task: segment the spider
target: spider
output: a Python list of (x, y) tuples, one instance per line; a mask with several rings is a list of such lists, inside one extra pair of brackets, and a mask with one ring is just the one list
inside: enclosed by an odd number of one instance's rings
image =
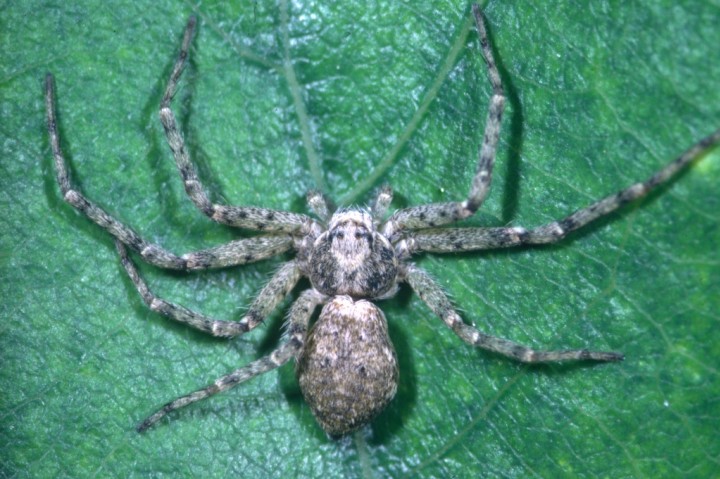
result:
[[(171, 106), (188, 54), (197, 20), (189, 18), (180, 51), (168, 82), (158, 113), (188, 197), (202, 213), (218, 223), (256, 231), (262, 234), (179, 256), (147, 241), (83, 196), (70, 182), (67, 165), (61, 150), (55, 108), (53, 75), (47, 74), (45, 84), (47, 124), (57, 178), (64, 200), (113, 235), (123, 268), (149, 309), (217, 337), (235, 337), (255, 329), (295, 287), (301, 277), (307, 277), (312, 287), (300, 293), (288, 312), (286, 340), (268, 355), (215, 380), (211, 385), (169, 402), (136, 426), (141, 433), (171, 412), (224, 391), (295, 359), (296, 373), (303, 396), (321, 427), (332, 437), (344, 436), (370, 422), (395, 396), (399, 375), (396, 355), (388, 336), (386, 318), (374, 302), (394, 296), (400, 283), (407, 283), (442, 321), (465, 343), (526, 363), (577, 361), (614, 362), (625, 358), (621, 353), (586, 350), (539, 351), (483, 332), (463, 322), (438, 284), (409, 259), (418, 253), (446, 253), (556, 243), (570, 233), (645, 195), (670, 179), (720, 139), (720, 130), (701, 140), (649, 178), (598, 201), (561, 219), (529, 230), (522, 227), (440, 227), (471, 217), (481, 206), (489, 190), (505, 102), (501, 78), (490, 47), (480, 7), (471, 6), (492, 91), (477, 167), (468, 195), (463, 201), (420, 205), (389, 212), (393, 191), (387, 186), (380, 188), (369, 208), (351, 208), (332, 211), (322, 193), (313, 190), (307, 195), (307, 204), (316, 217), (264, 208), (212, 204), (191, 162)], [(200, 270), (248, 264), (294, 249), (296, 258), (283, 263), (257, 296), (240, 322), (216, 320), (154, 295), (128, 254), (128, 247), (151, 265), (176, 270)], [(314, 310), (323, 305), (317, 321), (310, 325)]]

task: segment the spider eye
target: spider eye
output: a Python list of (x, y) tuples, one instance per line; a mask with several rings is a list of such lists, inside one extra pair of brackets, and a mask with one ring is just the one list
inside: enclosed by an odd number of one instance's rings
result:
[(367, 235), (362, 232), (359, 232), (359, 231), (355, 233), (355, 238), (357, 239), (361, 239)]
[(345, 235), (344, 236), (344, 232), (340, 231), (338, 231), (335, 233), (335, 237), (339, 239), (343, 239)]

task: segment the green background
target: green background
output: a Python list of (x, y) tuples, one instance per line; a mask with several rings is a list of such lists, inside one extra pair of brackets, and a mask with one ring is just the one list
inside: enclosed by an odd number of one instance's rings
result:
[[(526, 367), (464, 345), (407, 289), (382, 304), (401, 361), (399, 396), (371, 428), (337, 443), (326, 439), (303, 402), (290, 365), (178, 413), (143, 436), (132, 427), (160, 405), (266, 353), (278, 344), (284, 312), (279, 311), (253, 333), (232, 341), (214, 339), (149, 312), (121, 270), (109, 235), (65, 205), (56, 187), (44, 122), (42, 80), (46, 70), (56, 74), (61, 136), (76, 184), (92, 199), (150, 239), (178, 253), (210, 246), (245, 234), (211, 223), (185, 198), (156, 113), (188, 14), (201, 18), (190, 65), (174, 105), (203, 178), (214, 200), (306, 212), (303, 193), (324, 183), (331, 198), (367, 202), (371, 190), (386, 181), (396, 188), (395, 206), (461, 199), (467, 193), (484, 122), (489, 88), (474, 32), (469, 32), (469, 5), (463, 2), (293, 2), (217, 2), (133, 1), (122, 5), (86, 0), (67, 2), (2, 2), (0, 25), (0, 229), (0, 477), (539, 477), (710, 477), (720, 468), (720, 148), (659, 193), (587, 228), (554, 246), (451, 256), (427, 255), (417, 259), (446, 289), (466, 319), (483, 330), (540, 348), (589, 348), (624, 351), (626, 362), (612, 365)], [(491, 198), (469, 225), (541, 225), (645, 177), (720, 124), (720, 4), (716, 1), (647, 1), (635, 2), (488, 2), (488, 25), (509, 98)], [(237, 319), (281, 259), (201, 274), (176, 274), (144, 266), (141, 271), (159, 295), (220, 318)], [(391, 153), (405, 130), (409, 140), (398, 153)], [(289, 58), (296, 80), (282, 67)]]

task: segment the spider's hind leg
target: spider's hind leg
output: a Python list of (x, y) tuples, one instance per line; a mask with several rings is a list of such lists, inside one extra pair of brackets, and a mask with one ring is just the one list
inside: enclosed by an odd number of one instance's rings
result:
[(293, 305), (289, 315), (288, 340), (270, 354), (230, 373), (217, 379), (211, 384), (204, 388), (176, 399), (166, 404), (156, 412), (144, 420), (137, 428), (138, 433), (145, 431), (171, 412), (232, 388), (259, 375), (277, 368), (283, 365), (298, 354), (304, 345), (309, 320), (317, 305), (323, 302), (323, 296), (313, 289), (304, 291)]

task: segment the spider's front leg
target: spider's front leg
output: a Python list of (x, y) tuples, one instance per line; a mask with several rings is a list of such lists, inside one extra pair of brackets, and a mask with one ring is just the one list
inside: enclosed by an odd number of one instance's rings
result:
[(143, 432), (171, 412), (214, 395), (232, 388), (259, 375), (277, 368), (283, 365), (296, 356), (303, 346), (306, 337), (309, 320), (316, 307), (323, 302), (324, 296), (312, 289), (303, 292), (293, 305), (290, 311), (288, 322), (288, 340), (270, 354), (216, 380), (207, 387), (176, 399), (168, 403), (155, 413), (144, 420), (137, 428), (137, 432)]
[(174, 114), (170, 106), (175, 93), (189, 53), (189, 49), (196, 23), (195, 17), (190, 17), (184, 35), (180, 52), (173, 69), (166, 88), (159, 112), (169, 146), (174, 156), (179, 171), (183, 181), (186, 193), (199, 210), (214, 221), (232, 226), (262, 231), (286, 232), (290, 233), (295, 232), (314, 223), (310, 217), (300, 214), (255, 207), (240, 207), (215, 204), (211, 202), (202, 184), (192, 163)]
[(55, 106), (54, 80), (52, 74), (47, 74), (45, 82), (45, 98), (48, 134), (53, 155), (57, 181), (64, 200), (112, 235), (118, 240), (139, 253), (145, 261), (159, 267), (177, 270), (192, 270), (225, 267), (257, 261), (285, 252), (293, 246), (293, 238), (289, 235), (276, 235), (236, 240), (224, 245), (200, 251), (192, 252), (179, 256), (142, 238), (132, 229), (114, 218), (101, 208), (90, 201), (71, 184), (68, 167), (61, 148)]
[(570, 360), (607, 362), (621, 360), (625, 357), (621, 353), (613, 352), (602, 352), (585, 350), (541, 351), (532, 349), (505, 339), (485, 334), (473, 327), (464, 323), (453, 307), (440, 287), (430, 278), (428, 274), (412, 264), (408, 264), (403, 278), (429, 307), (438, 316), (464, 341), (471, 345), (503, 355), (524, 363), (542, 363), (566, 361)]
[(488, 76), (493, 92), (490, 100), (485, 129), (476, 170), (467, 199), (461, 202), (437, 203), (407, 208), (397, 211), (386, 221), (381, 230), (386, 237), (393, 238), (397, 232), (404, 230), (414, 230), (444, 225), (469, 217), (477, 211), (482, 204), (490, 188), (493, 167), (498, 144), (505, 101), (500, 75), (490, 47), (482, 13), (478, 5), (474, 4), (471, 9), (475, 19), (482, 54), (487, 66)]
[(658, 187), (666, 183), (703, 154), (711, 147), (720, 141), (720, 129), (697, 142), (663, 168), (644, 181), (632, 185), (614, 194), (608, 196), (559, 220), (531, 229), (520, 227), (466, 228), (449, 228), (427, 229), (409, 235), (399, 243), (398, 251), (403, 257), (422, 252), (452, 252), (473, 251), (523, 245), (549, 244), (560, 241), (570, 233), (590, 223), (615, 211), (628, 203), (644, 197)]

